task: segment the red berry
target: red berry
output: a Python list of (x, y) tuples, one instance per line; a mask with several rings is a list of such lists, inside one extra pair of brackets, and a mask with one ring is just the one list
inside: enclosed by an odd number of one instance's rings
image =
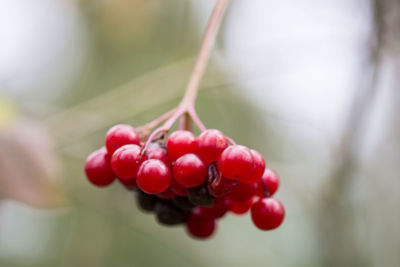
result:
[(202, 239), (209, 238), (214, 232), (216, 227), (215, 220), (213, 217), (211, 217), (207, 214), (200, 208), (195, 208), (192, 212), (187, 221), (186, 227), (187, 231), (191, 236), (195, 238)]
[(285, 211), (283, 206), (280, 201), (273, 198), (262, 198), (253, 204), (251, 208), (251, 214), (252, 220), (256, 227), (262, 230), (271, 230), (276, 228), (280, 226), (284, 219), (285, 215)]
[(202, 159), (204, 161), (208, 164), (212, 163), (217, 161), (221, 153), (228, 147), (228, 143), (224, 135), (219, 131), (214, 129), (210, 129), (201, 133), (198, 139), (198, 146), (197, 153)]
[(261, 180), (258, 182), (257, 195), (261, 197), (270, 197), (274, 195), (277, 190), (279, 186), (279, 178), (277, 174), (275, 172), (270, 169), (266, 169), (263, 175)]
[(257, 190), (257, 183), (249, 184), (247, 184), (240, 182), (239, 183), (235, 188), (232, 193), (228, 195), (228, 199), (229, 198), (234, 201), (239, 202), (244, 202), (252, 198), (256, 194)]
[(225, 196), (233, 192), (235, 188), (238, 184), (240, 182), (233, 180), (229, 179), (225, 179), (218, 170), (215, 164), (211, 164), (208, 168), (208, 172), (207, 185), (208, 190), (211, 195), (218, 198), (221, 197)]
[(120, 147), (127, 144), (131, 144), (140, 145), (140, 140), (139, 136), (133, 127), (132, 127), (128, 125), (124, 125), (120, 124), (122, 125), (117, 125), (113, 127), (107, 132), (105, 140), (105, 145), (110, 155), (112, 155), (114, 151), (118, 149)]
[(179, 196), (187, 196), (188, 194), (188, 189), (184, 186), (177, 182), (175, 178), (173, 177), (171, 181), (171, 183), (170, 187), (171, 191), (175, 194)]
[(158, 194), (166, 190), (170, 186), (171, 182), (171, 174), (169, 169), (162, 161), (154, 159), (149, 159), (142, 163), (138, 171), (137, 178), (137, 183), (139, 188), (146, 193), (151, 194)]
[(168, 154), (166, 148), (160, 147), (153, 147), (155, 148), (150, 148), (147, 152), (146, 150), (146, 155), (148, 159), (157, 159), (163, 162), (168, 166), (171, 166), (171, 163), (168, 157)]
[(233, 201), (231, 202), (230, 211), (235, 214), (240, 215), (246, 214), (250, 209), (254, 201), (254, 198), (252, 198), (244, 202), (239, 202)]
[(115, 175), (122, 179), (130, 179), (135, 178), (138, 170), (141, 158), (142, 150), (138, 145), (124, 145), (116, 150), (113, 154), (111, 158), (111, 166), (113, 171)]
[(207, 166), (199, 157), (194, 154), (186, 154), (177, 159), (173, 167), (173, 173), (176, 180), (184, 186), (190, 188), (196, 187), (202, 184), (206, 180), (207, 176)]
[(252, 183), (256, 182), (260, 180), (265, 170), (265, 161), (263, 157), (260, 153), (256, 151), (251, 149), (250, 151), (253, 157), (254, 163), (254, 167), (252, 172), (248, 177), (241, 179), (242, 182), (247, 183)]
[(162, 199), (168, 200), (172, 199), (176, 197), (176, 194), (170, 189), (172, 188), (168, 188), (168, 189), (158, 194), (157, 193), (157, 197), (161, 198)]
[(170, 135), (167, 141), (167, 144), (168, 156), (171, 161), (175, 161), (176, 160), (181, 156), (190, 153), (195, 153), (196, 151), (197, 146), (197, 142), (196, 138), (192, 132), (188, 131), (181, 130), (177, 130)]
[(211, 207), (202, 207), (202, 208), (204, 212), (209, 214), (210, 217), (219, 218), (223, 217), (227, 212), (230, 208), (232, 203), (229, 199), (225, 198), (220, 198), (216, 200), (215, 204)]
[(240, 180), (244, 179), (250, 175), (253, 170), (254, 161), (250, 150), (246, 147), (239, 145), (234, 145), (225, 149), (220, 156), (218, 160), (218, 167), (224, 177), (235, 180)]
[(89, 155), (86, 161), (84, 169), (88, 180), (93, 184), (99, 187), (104, 187), (110, 185), (116, 178), (111, 169), (110, 162), (110, 158), (105, 148), (103, 148), (96, 151)]
[(132, 190), (137, 189), (137, 185), (136, 180), (135, 178), (129, 179), (122, 179), (117, 177), (118, 181), (123, 185), (129, 190)]

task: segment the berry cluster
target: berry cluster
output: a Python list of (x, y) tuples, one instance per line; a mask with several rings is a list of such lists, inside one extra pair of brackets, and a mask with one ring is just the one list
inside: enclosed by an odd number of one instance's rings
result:
[(186, 224), (187, 233), (196, 238), (206, 238), (212, 235), (216, 227), (216, 220), (222, 217), (229, 211), (235, 214), (244, 214), (251, 210), (251, 218), (256, 227), (262, 230), (271, 230), (277, 228), (282, 223), (285, 213), (283, 205), (277, 200), (272, 197), (279, 185), (279, 178), (272, 170), (266, 169), (264, 158), (259, 152), (240, 145), (235, 144), (218, 130), (211, 129), (203, 131), (198, 138), (191, 132), (184, 130), (178, 130), (170, 134), (165, 142), (149, 140), (148, 145), (141, 145), (140, 137), (135, 129), (127, 125), (117, 125), (109, 130), (105, 139), (105, 147), (92, 153), (88, 158), (85, 165), (86, 176), (91, 183), (100, 187), (109, 186), (116, 178), (127, 188), (137, 191), (137, 201), (140, 208), (147, 212), (154, 212), (159, 223), (166, 225)]

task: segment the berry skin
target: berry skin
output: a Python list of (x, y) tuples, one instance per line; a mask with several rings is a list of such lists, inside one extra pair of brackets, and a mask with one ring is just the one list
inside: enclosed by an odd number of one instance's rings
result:
[(279, 178), (277, 174), (273, 171), (270, 169), (266, 169), (260, 181), (258, 182), (257, 195), (261, 197), (270, 197), (274, 195), (277, 190), (279, 186)]
[(227, 195), (233, 192), (235, 188), (238, 184), (239, 182), (234, 180), (228, 179), (223, 178), (221, 174), (214, 163), (212, 163), (208, 168), (207, 188), (210, 194), (215, 197), (219, 198)]
[(138, 188), (136, 181), (136, 179), (135, 178), (131, 179), (122, 179), (117, 177), (118, 181), (126, 188), (129, 190), (134, 190)]
[(210, 214), (208, 215), (215, 218), (220, 218), (224, 216), (230, 208), (232, 203), (229, 199), (225, 198), (220, 198), (216, 200), (214, 205), (210, 207), (203, 207), (203, 212)]
[(163, 201), (158, 201), (155, 206), (155, 210), (157, 221), (161, 224), (165, 225), (170, 226), (181, 224), (185, 222), (188, 216), (188, 213), (181, 210), (177, 208), (170, 203)]
[(146, 150), (146, 155), (148, 159), (157, 159), (163, 162), (168, 166), (171, 166), (171, 163), (168, 157), (168, 154), (166, 149), (161, 147), (153, 147), (155, 148), (150, 148), (147, 152)]
[(173, 199), (172, 200), (172, 204), (176, 207), (184, 211), (190, 212), (195, 206), (187, 199), (189, 198), (183, 197), (177, 197)]
[(168, 200), (170, 200), (176, 197), (176, 194), (172, 191), (170, 187), (168, 189), (156, 195), (161, 199)]
[(265, 170), (265, 161), (263, 157), (260, 153), (255, 150), (251, 149), (250, 151), (253, 157), (254, 163), (254, 167), (252, 172), (248, 177), (241, 179), (241, 182), (246, 183), (252, 183), (256, 182), (260, 180)]
[(170, 186), (171, 182), (171, 174), (169, 169), (162, 161), (154, 159), (149, 159), (142, 163), (138, 171), (137, 178), (137, 183), (139, 188), (146, 193), (151, 194), (158, 194), (166, 190)]
[(201, 186), (193, 188), (188, 189), (188, 198), (191, 203), (197, 206), (204, 206), (208, 207), (213, 205), (215, 202), (215, 198), (209, 194), (206, 184), (202, 184)]
[(229, 198), (234, 201), (237, 202), (244, 202), (252, 198), (256, 194), (258, 185), (256, 184), (258, 183), (248, 184), (247, 184), (240, 182), (239, 183), (234, 190), (228, 197)]
[(226, 137), (219, 131), (214, 129), (210, 129), (201, 133), (198, 139), (197, 148), (197, 153), (203, 161), (204, 161), (208, 164), (212, 163), (217, 161), (221, 153), (228, 147), (228, 143)]
[(178, 196), (187, 196), (188, 192), (188, 189), (184, 186), (177, 182), (175, 178), (172, 178), (170, 188), (173, 193)]
[(116, 175), (122, 180), (125, 179), (130, 179), (135, 178), (138, 170), (141, 158), (142, 150), (140, 146), (136, 145), (124, 145), (116, 150), (113, 154), (111, 158), (111, 166), (114, 173)]
[(137, 196), (137, 203), (140, 209), (145, 212), (149, 212), (154, 211), (155, 206), (156, 204), (159, 200), (156, 196), (147, 194), (139, 190), (137, 192), (136, 198)]
[(197, 148), (197, 142), (196, 138), (192, 132), (188, 131), (181, 130), (177, 130), (170, 135), (167, 141), (167, 145), (168, 155), (169, 158), (172, 162), (177, 160), (177, 159), (183, 155), (190, 153), (195, 153)]
[(235, 214), (238, 215), (242, 215), (247, 213), (250, 209), (254, 201), (254, 198), (252, 198), (244, 202), (239, 202), (233, 201), (231, 202), (230, 211)]
[(173, 173), (176, 180), (185, 187), (190, 188), (196, 187), (202, 184), (206, 180), (207, 176), (207, 166), (197, 155), (193, 154), (186, 154), (177, 159), (173, 167)]
[(250, 151), (247, 147), (239, 145), (234, 145), (225, 149), (220, 156), (218, 160), (218, 167), (221, 172), (223, 176), (229, 179), (238, 180), (246, 179), (250, 175), (253, 170), (254, 161), (252, 155)]
[(252, 220), (256, 227), (264, 231), (268, 230), (272, 230), (280, 226), (284, 219), (285, 215), (285, 211), (283, 206), (280, 201), (273, 198), (262, 198), (253, 204), (251, 208), (251, 216)]
[(111, 155), (115, 152), (114, 151), (124, 145), (131, 144), (139, 145), (140, 147), (140, 139), (138, 134), (132, 126), (120, 124), (113, 127), (107, 132), (105, 140), (105, 145), (109, 154)]
[(195, 208), (192, 212), (187, 221), (186, 228), (187, 232), (193, 237), (199, 239), (205, 239), (211, 237), (215, 230), (216, 226), (215, 219), (207, 214), (203, 212), (203, 210), (199, 208)]
[(93, 184), (99, 187), (105, 187), (111, 184), (116, 178), (111, 169), (110, 158), (105, 148), (103, 148), (96, 151), (89, 155), (86, 161), (84, 169), (88, 180)]

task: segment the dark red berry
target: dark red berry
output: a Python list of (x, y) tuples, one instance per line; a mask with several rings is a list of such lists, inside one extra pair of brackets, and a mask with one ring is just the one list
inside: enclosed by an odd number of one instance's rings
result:
[(277, 190), (279, 186), (279, 178), (277, 174), (273, 171), (272, 170), (267, 168), (264, 173), (261, 180), (258, 182), (257, 191), (257, 195), (261, 197), (270, 197), (274, 195)]
[(242, 215), (247, 213), (250, 209), (254, 201), (254, 198), (252, 198), (244, 202), (239, 202), (233, 201), (231, 202), (230, 211), (235, 214), (238, 215)]
[(105, 140), (105, 145), (110, 155), (111, 155), (115, 152), (114, 151), (124, 145), (131, 144), (140, 145), (140, 140), (139, 136), (133, 127), (126, 125), (121, 124), (113, 127), (107, 132)]
[(168, 200), (170, 200), (176, 197), (176, 194), (172, 191), (170, 187), (168, 189), (156, 195), (161, 199)]
[(173, 171), (174, 177), (179, 183), (186, 187), (191, 188), (196, 187), (202, 184), (206, 180), (207, 176), (207, 166), (197, 155), (193, 154), (186, 154), (177, 159), (173, 167)]
[(125, 179), (117, 178), (120, 183), (125, 186), (128, 190), (132, 190), (137, 189), (137, 187), (136, 178), (129, 179)]
[(247, 184), (240, 182), (239, 183), (235, 188), (232, 193), (228, 195), (228, 198), (232, 199), (233, 201), (240, 202), (244, 202), (252, 198), (256, 194), (257, 190), (257, 183), (249, 184)]
[(246, 178), (252, 173), (253, 169), (254, 162), (252, 154), (248, 148), (240, 145), (234, 145), (225, 149), (220, 156), (218, 160), (218, 167), (224, 177), (235, 180), (241, 180)]
[(173, 192), (178, 196), (187, 196), (188, 190), (189, 189), (182, 185), (178, 182), (176, 180), (173, 176), (172, 178), (170, 188), (172, 192)]
[(216, 199), (215, 203), (213, 206), (209, 207), (202, 207), (203, 211), (210, 214), (209, 216), (216, 218), (220, 218), (224, 216), (230, 208), (232, 203), (229, 199), (225, 198), (218, 198), (220, 199)]
[(197, 148), (197, 142), (196, 138), (192, 132), (188, 131), (181, 130), (177, 130), (170, 135), (167, 141), (167, 144), (168, 156), (171, 161), (175, 161), (180, 157), (183, 155), (190, 153), (195, 153)]
[(221, 153), (228, 147), (228, 143), (224, 135), (220, 131), (213, 129), (208, 129), (200, 134), (198, 141), (198, 148), (197, 153), (201, 158), (204, 161), (208, 164), (212, 163), (217, 161)]
[(253, 157), (254, 163), (254, 167), (252, 172), (248, 177), (241, 179), (241, 182), (246, 183), (252, 183), (256, 182), (260, 180), (265, 170), (265, 161), (263, 157), (260, 153), (256, 151), (251, 149), (250, 151)]
[(205, 239), (211, 237), (215, 230), (216, 226), (215, 219), (207, 214), (203, 212), (204, 211), (200, 208), (195, 208), (192, 212), (187, 221), (186, 228), (188, 233), (193, 237), (199, 239)]
[(195, 206), (191, 203), (187, 197), (177, 197), (173, 199), (172, 200), (172, 204), (178, 208), (184, 211), (191, 211)]
[(185, 222), (188, 216), (188, 212), (179, 209), (170, 203), (169, 203), (165, 201), (158, 201), (155, 206), (155, 210), (157, 221), (161, 224), (169, 226), (177, 225)]
[(137, 202), (138, 206), (142, 211), (149, 212), (153, 211), (155, 207), (156, 203), (160, 201), (156, 196), (147, 194), (139, 190), (137, 192), (136, 198), (137, 196)]
[(169, 169), (162, 161), (154, 159), (150, 159), (143, 162), (140, 167), (138, 171), (137, 178), (137, 183), (139, 188), (146, 193), (151, 194), (158, 194), (166, 190), (170, 186), (171, 182), (171, 174)]
[(205, 207), (212, 206), (215, 202), (215, 198), (211, 195), (210, 194), (207, 189), (207, 185), (205, 183), (195, 188), (189, 188), (188, 191), (188, 198), (191, 203), (197, 206), (207, 206)]
[(168, 157), (167, 151), (166, 148), (160, 147), (153, 147), (155, 148), (150, 148), (146, 153), (147, 158), (150, 159), (157, 159), (163, 162), (168, 166), (171, 166), (171, 163)]
[(88, 180), (93, 184), (99, 187), (104, 187), (110, 185), (116, 178), (114, 174), (111, 169), (110, 158), (105, 148), (103, 148), (96, 151), (89, 155), (86, 161), (84, 169)]
[(214, 163), (213, 163), (209, 165), (208, 170), (207, 186), (209, 193), (213, 196), (218, 198), (221, 197), (225, 196), (233, 192), (236, 186), (238, 185), (239, 181), (228, 179), (223, 178), (221, 174)]
[(271, 230), (276, 228), (280, 226), (284, 219), (285, 215), (285, 211), (283, 206), (280, 201), (273, 198), (262, 198), (253, 204), (251, 208), (251, 216), (252, 220), (256, 227), (262, 230)]
[(111, 158), (111, 166), (113, 171), (115, 175), (122, 179), (130, 179), (135, 178), (138, 170), (141, 158), (142, 150), (140, 146), (136, 145), (124, 145), (116, 150), (113, 154)]

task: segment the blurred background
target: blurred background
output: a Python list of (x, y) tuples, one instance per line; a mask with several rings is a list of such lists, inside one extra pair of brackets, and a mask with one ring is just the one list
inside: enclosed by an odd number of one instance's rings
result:
[(118, 122), (138, 126), (150, 121), (176, 105), (183, 94), (214, 0), (0, 0), (0, 266), (261, 266), (400, 266), (400, 193), (400, 96), (399, 85), (400, 49), (400, 2), (396, 0), (275, 1), (265, 0), (231, 0), (197, 102), (198, 113), (207, 127), (220, 129), (240, 143), (255, 148), (264, 154), (268, 165), (280, 174), (282, 185), (276, 196), (285, 204), (287, 216), (282, 227), (272, 232), (261, 232), (253, 226), (249, 217), (229, 215), (219, 222), (217, 234), (209, 241), (197, 241), (188, 237), (181, 227), (169, 229), (158, 225), (152, 216), (137, 211), (132, 194), (117, 183), (106, 189), (95, 188), (88, 183), (83, 173), (84, 161), (89, 153), (102, 145), (107, 129)]

